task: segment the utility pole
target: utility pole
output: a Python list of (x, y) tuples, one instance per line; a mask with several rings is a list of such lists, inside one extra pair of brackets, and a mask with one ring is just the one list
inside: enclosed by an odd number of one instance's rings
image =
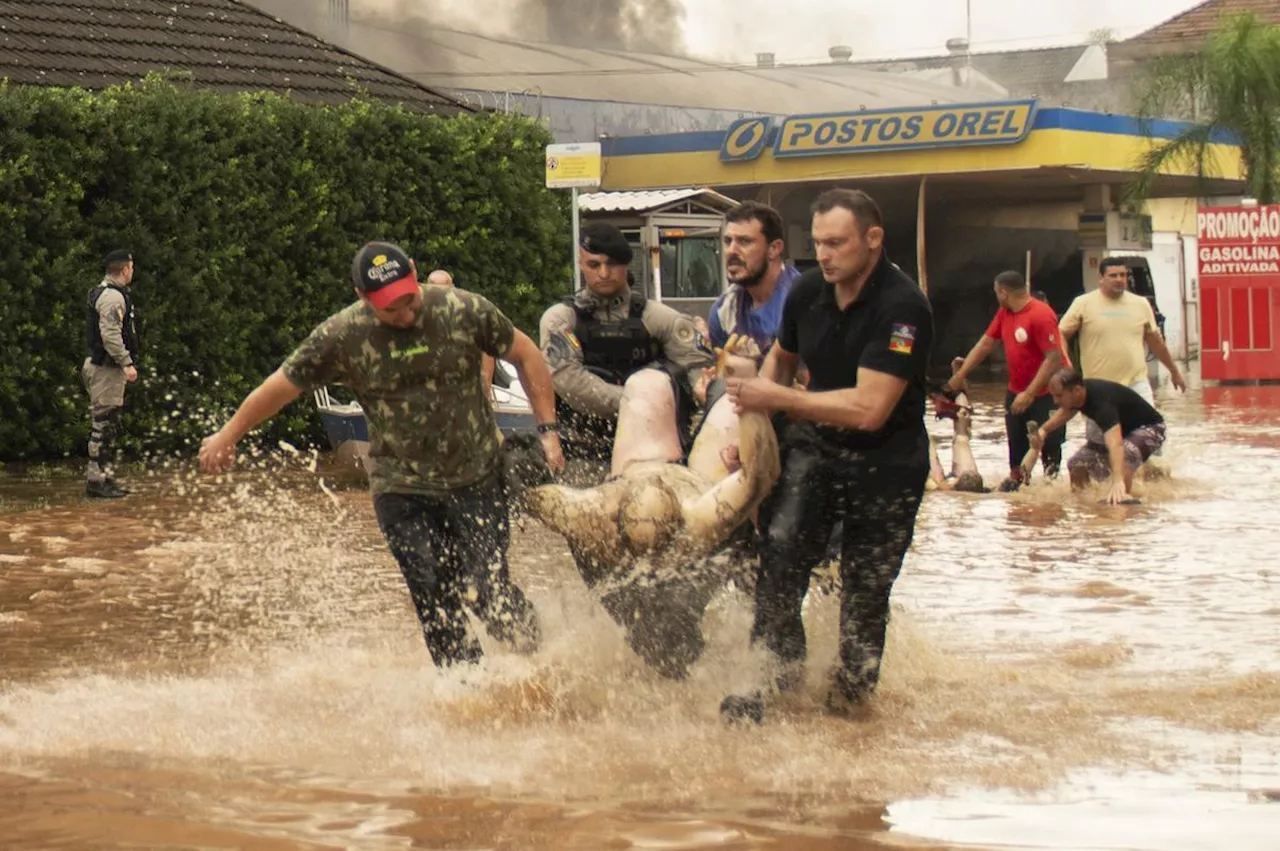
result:
[(966, 74), (967, 80), (972, 78), (972, 43), (971, 8), (972, 0), (966, 0), (966, 25), (965, 52)]

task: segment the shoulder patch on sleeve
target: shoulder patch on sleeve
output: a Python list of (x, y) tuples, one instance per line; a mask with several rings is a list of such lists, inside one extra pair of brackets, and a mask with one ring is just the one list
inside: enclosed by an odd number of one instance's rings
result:
[(903, 323), (896, 323), (891, 326), (889, 342), (889, 350), (896, 353), (910, 355), (913, 350), (917, 332), (916, 326)]
[(545, 350), (545, 356), (550, 366), (555, 367), (576, 360), (580, 357), (581, 349), (580, 343), (572, 331), (563, 331), (552, 335)]

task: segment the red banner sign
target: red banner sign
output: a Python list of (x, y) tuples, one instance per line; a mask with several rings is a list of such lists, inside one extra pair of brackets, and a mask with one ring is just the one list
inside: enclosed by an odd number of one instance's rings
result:
[(1201, 358), (1202, 378), (1229, 381), (1280, 380), (1280, 353), (1276, 345), (1280, 315), (1280, 205), (1246, 207), (1201, 207), (1197, 213), (1197, 243), (1200, 292)]

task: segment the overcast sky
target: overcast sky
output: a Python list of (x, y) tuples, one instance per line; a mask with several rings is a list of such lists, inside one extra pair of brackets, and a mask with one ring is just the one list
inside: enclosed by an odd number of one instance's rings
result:
[[(737, 62), (752, 62), (757, 51), (773, 51), (778, 61), (825, 60), (829, 46), (843, 44), (853, 48), (855, 58), (873, 58), (942, 52), (947, 38), (966, 35), (966, 0), (684, 0), (686, 40), (691, 53)], [(1090, 31), (1108, 27), (1119, 37), (1127, 37), (1199, 4), (1193, 0), (1137, 0), (1130, 2), (1095, 0), (970, 0), (973, 50), (1005, 50), (1085, 41)]]

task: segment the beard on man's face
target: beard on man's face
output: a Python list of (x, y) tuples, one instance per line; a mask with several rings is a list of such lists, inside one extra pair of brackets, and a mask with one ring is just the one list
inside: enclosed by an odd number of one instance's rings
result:
[(742, 286), (749, 290), (760, 283), (768, 270), (768, 259), (763, 259), (757, 268), (746, 267), (745, 262), (742, 258), (732, 254), (729, 259), (729, 265), (736, 263), (739, 270), (736, 276), (726, 268), (726, 276), (730, 283)]

